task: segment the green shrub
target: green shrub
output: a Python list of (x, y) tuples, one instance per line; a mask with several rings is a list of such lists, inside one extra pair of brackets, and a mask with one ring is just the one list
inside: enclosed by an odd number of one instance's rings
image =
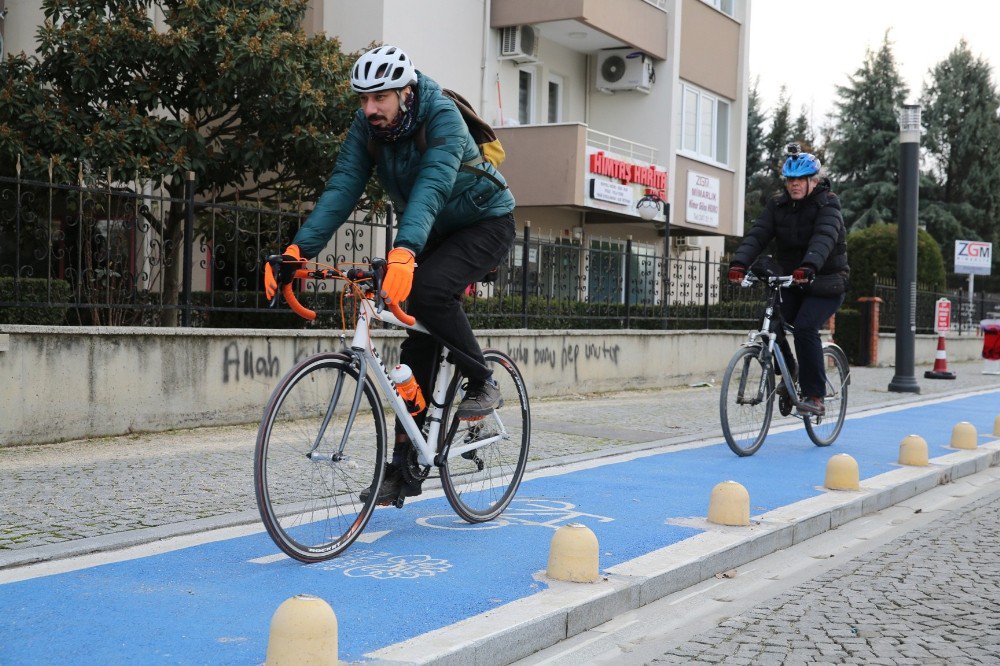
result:
[[(527, 327), (533, 329), (624, 329), (626, 321), (626, 305), (619, 303), (596, 303), (561, 301), (553, 301), (539, 297), (530, 297), (527, 302)], [(632, 305), (629, 309), (628, 328), (640, 330), (676, 330), (705, 328), (705, 309), (703, 305), (670, 306), (669, 321), (665, 326), (663, 305)], [(465, 309), (474, 328), (522, 328), (525, 324), (520, 295), (488, 298), (466, 299)], [(761, 304), (741, 302), (722, 302), (708, 305), (708, 329), (748, 330), (759, 322)]]
[[(896, 279), (898, 224), (877, 224), (850, 233), (847, 238), (849, 263), (851, 267), (851, 288), (846, 302), (853, 303), (860, 297), (873, 295), (876, 278)], [(917, 281), (921, 288), (942, 289), (946, 281), (943, 256), (939, 245), (930, 234), (919, 228), (917, 238)]]
[(861, 314), (859, 310), (851, 308), (843, 308), (836, 313), (834, 341), (843, 349), (852, 365), (857, 364), (861, 347)]
[[(45, 304), (44, 306), (30, 305), (0, 305), (0, 324), (45, 325), (61, 325), (65, 323), (68, 309), (67, 305), (57, 305), (68, 303), (71, 297), (70, 285), (64, 280), (48, 280), (44, 278), (23, 278), (18, 281), (18, 292), (16, 302)], [(0, 278), (0, 303), (15, 303), (15, 287), (13, 278)]]

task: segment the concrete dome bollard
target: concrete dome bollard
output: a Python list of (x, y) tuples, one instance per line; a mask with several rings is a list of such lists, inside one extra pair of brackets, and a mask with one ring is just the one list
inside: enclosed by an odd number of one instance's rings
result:
[(571, 523), (558, 528), (551, 539), (547, 570), (547, 574), (550, 578), (563, 581), (587, 583), (597, 581), (599, 577), (599, 547), (597, 538), (593, 531), (584, 525), (577, 523)]
[(327, 602), (313, 595), (300, 594), (286, 600), (278, 607), (271, 620), (269, 639), (266, 654), (266, 666), (338, 666), (338, 625), (334, 611)]
[(708, 514), (708, 521), (716, 524), (732, 526), (750, 526), (749, 494), (745, 487), (737, 482), (729, 480), (720, 483), (713, 487), (710, 498)]
[(1000, 415), (997, 415), (995, 418), (994, 426), (992, 434), (995, 436), (1000, 436)]
[(858, 463), (853, 457), (844, 453), (831, 456), (826, 467), (825, 487), (834, 490), (860, 490)]
[(951, 446), (958, 449), (971, 450), (976, 449), (978, 445), (976, 428), (970, 422), (964, 421), (957, 424), (953, 427), (951, 439)]
[(912, 434), (907, 436), (900, 442), (898, 464), (912, 466), (927, 466), (929, 462), (928, 445), (925, 439), (918, 435)]

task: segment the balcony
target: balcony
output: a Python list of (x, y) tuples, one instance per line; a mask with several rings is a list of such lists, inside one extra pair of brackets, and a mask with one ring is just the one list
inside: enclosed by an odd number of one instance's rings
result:
[(518, 206), (582, 206), (584, 200), (585, 158), (587, 126), (579, 123), (494, 128), (508, 156), (501, 169), (515, 196)]
[(527, 24), (535, 25), (540, 29), (542, 37), (578, 52), (591, 53), (601, 49), (628, 46), (638, 49), (661, 61), (667, 58), (668, 17), (662, 0), (551, 0), (544, 2), (533, 0), (493, 0), (491, 12), (491, 28), (498, 28)]
[[(588, 187), (595, 174), (589, 171), (589, 154), (599, 151), (616, 160), (627, 160), (644, 166), (657, 165), (658, 152), (655, 148), (594, 130), (581, 123), (556, 124), (495, 128), (508, 157), (501, 168), (520, 207), (549, 206), (563, 207), (592, 212), (597, 216), (610, 215), (622, 221), (637, 217), (633, 205), (608, 205), (590, 198)], [(636, 182), (625, 195), (636, 200), (644, 193), (644, 186)], [(657, 167), (658, 172), (662, 175), (662, 167)]]

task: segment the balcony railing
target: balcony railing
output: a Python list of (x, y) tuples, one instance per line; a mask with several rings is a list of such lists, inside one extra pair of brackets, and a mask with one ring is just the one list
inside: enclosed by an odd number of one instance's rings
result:
[(658, 152), (656, 148), (587, 128), (586, 141), (588, 146), (600, 149), (650, 164), (656, 164)]

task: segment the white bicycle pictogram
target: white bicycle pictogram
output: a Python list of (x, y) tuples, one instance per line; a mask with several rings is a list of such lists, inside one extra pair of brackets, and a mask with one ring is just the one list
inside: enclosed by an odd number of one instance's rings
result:
[(612, 522), (614, 518), (578, 511), (572, 503), (556, 500), (525, 498), (513, 500), (507, 511), (489, 523), (477, 523), (471, 524), (459, 519), (453, 514), (441, 514), (423, 517), (416, 520), (418, 525), (437, 529), (460, 530), (481, 530), (496, 529), (512, 525), (522, 525), (557, 529), (565, 524), (587, 518), (602, 522)]

